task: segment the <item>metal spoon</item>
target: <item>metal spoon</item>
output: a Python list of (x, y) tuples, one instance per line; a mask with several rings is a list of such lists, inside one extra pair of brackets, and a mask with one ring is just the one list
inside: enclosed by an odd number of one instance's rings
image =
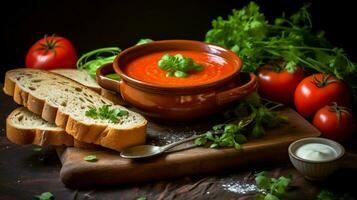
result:
[(132, 159), (145, 158), (155, 156), (160, 154), (174, 147), (189, 141), (194, 140), (198, 138), (203, 136), (205, 134), (200, 134), (202, 135), (195, 135), (191, 137), (163, 146), (147, 145), (142, 145), (130, 147), (126, 149), (123, 150), (120, 154), (121, 157), (126, 158)]
[[(205, 134), (195, 135), (191, 137), (163, 146), (147, 145), (142, 145), (130, 147), (128, 148), (123, 150), (120, 154), (121, 157), (126, 158), (132, 159), (145, 158), (155, 156), (165, 152), (169, 152), (167, 150), (171, 149), (174, 147), (189, 141), (194, 140), (206, 134), (205, 132)], [(248, 125), (253, 121), (250, 117), (249, 119), (239, 121), (239, 126), (243, 127)], [(224, 132), (221, 130), (218, 130), (214, 131), (209, 131), (213, 134), (221, 134)], [(194, 145), (189, 147), (190, 148), (198, 145)], [(182, 149), (186, 149), (188, 148), (184, 148)]]

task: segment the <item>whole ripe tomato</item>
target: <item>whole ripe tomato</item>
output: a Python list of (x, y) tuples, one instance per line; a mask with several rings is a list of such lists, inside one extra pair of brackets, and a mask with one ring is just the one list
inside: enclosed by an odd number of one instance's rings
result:
[(324, 74), (318, 73), (320, 74), (315, 74), (305, 78), (305, 79), (300, 82), (295, 91), (294, 100), (296, 109), (303, 117), (308, 118), (313, 117), (316, 112), (321, 108), (331, 102), (336, 102), (340, 105), (349, 106), (352, 98), (351, 94), (348, 88), (342, 81), (331, 75)]
[(297, 86), (304, 77), (304, 73), (303, 69), (299, 66), (295, 66), (295, 72), (288, 72), (286, 69), (282, 68), (281, 63), (276, 64), (268, 64), (263, 66), (258, 69), (258, 85), (259, 83), (258, 91), (261, 96), (274, 101), (280, 102), (287, 105), (293, 105), (294, 101), (294, 96), (295, 90)]
[(77, 54), (75, 49), (72, 43), (67, 39), (63, 37), (57, 36), (48, 36), (50, 37), (45, 36), (45, 37), (37, 41), (29, 50), (26, 57), (26, 66), (30, 68), (46, 69), (61, 68), (76, 68)]
[(352, 134), (354, 130), (354, 118), (351, 111), (348, 108), (339, 106), (335, 101), (331, 105), (325, 106), (319, 110), (318, 110), (313, 119), (313, 123), (315, 127), (316, 127), (321, 131), (323, 136), (330, 139), (335, 140), (339, 142), (345, 142)]

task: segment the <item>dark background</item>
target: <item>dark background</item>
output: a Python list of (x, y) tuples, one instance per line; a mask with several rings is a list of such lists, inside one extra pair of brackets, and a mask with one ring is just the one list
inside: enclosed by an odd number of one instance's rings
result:
[[(46, 0), (24, 1), (12, 0), (2, 4), (0, 9), (1, 21), (1, 47), (0, 72), (2, 79), (6, 70), (25, 66), (24, 61), (26, 53), (30, 46), (45, 34), (55, 34), (66, 37), (73, 42), (79, 55), (93, 49), (111, 46), (117, 46), (123, 49), (135, 44), (141, 38), (151, 38), (155, 40), (168, 39), (181, 39), (204, 40), (205, 34), (211, 27), (211, 21), (219, 16), (225, 17), (231, 13), (231, 9), (235, 8), (239, 9), (250, 1), (234, 0), (209, 0), (203, 1), (195, 0), (165, 1), (161, 0), (151, 1), (125, 0), (127, 1), (111, 0), (92, 1), (78, 0), (52, 1)], [(357, 35), (355, 17), (356, 11), (352, 1), (343, 0), (335, 1), (320, 1), (314, 0), (310, 9), (314, 30), (325, 30), (327, 38), (336, 46), (344, 48), (352, 60), (356, 61), (357, 53), (354, 49), (356, 45), (355, 35)], [(297, 0), (261, 0), (256, 1), (267, 18), (271, 19), (280, 16), (283, 11), (288, 15), (296, 11), (307, 1)]]

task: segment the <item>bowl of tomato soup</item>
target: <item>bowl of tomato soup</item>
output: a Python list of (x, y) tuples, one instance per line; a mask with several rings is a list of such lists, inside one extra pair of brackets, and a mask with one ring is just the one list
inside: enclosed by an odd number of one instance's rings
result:
[[(220, 110), (230, 103), (238, 100), (256, 90), (257, 84), (256, 76), (251, 73), (241, 73), (242, 61), (236, 54), (229, 50), (219, 46), (197, 41), (185, 40), (164, 40), (131, 47), (125, 50), (118, 55), (112, 63), (104, 65), (97, 70), (97, 78), (98, 82), (102, 87), (119, 92), (123, 99), (146, 115), (159, 118), (178, 120), (188, 120), (207, 116)], [(187, 72), (177, 74), (166, 70), (159, 65), (160, 60), (166, 55), (170, 55), (172, 60), (178, 59), (176, 63), (187, 62), (188, 63), (193, 62), (201, 67), (197, 70), (191, 70)], [(114, 71), (121, 77), (121, 80), (113, 80), (105, 77), (106, 74)], [(166, 67), (174, 66), (175, 63), (168, 63)], [(179, 65), (174, 69), (181, 70), (182, 66)], [(190, 61), (179, 59), (180, 56), (190, 60)]]

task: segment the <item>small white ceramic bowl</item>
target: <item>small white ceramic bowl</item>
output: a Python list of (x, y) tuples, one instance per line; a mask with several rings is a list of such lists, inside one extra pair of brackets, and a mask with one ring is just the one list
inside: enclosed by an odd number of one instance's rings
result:
[[(327, 177), (333, 173), (338, 169), (342, 159), (340, 159), (344, 156), (345, 152), (344, 147), (338, 143), (332, 140), (323, 138), (317, 138), (306, 138), (298, 140), (290, 144), (288, 150), (290, 159), (295, 168), (301, 173), (309, 180), (321, 180)], [(311, 143), (318, 143), (330, 146), (337, 152), (337, 157), (322, 161), (314, 161), (305, 159), (298, 156), (296, 154), (297, 149), (303, 145)]]

